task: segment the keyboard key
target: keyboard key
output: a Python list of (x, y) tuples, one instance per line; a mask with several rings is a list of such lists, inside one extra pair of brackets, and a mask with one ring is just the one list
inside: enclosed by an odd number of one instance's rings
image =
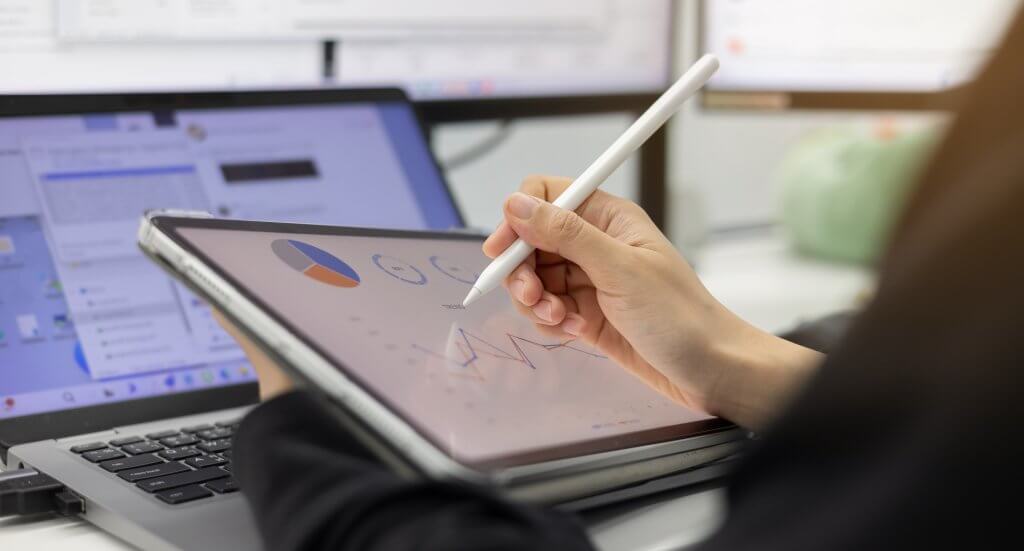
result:
[(123, 451), (133, 455), (137, 455), (155, 452), (164, 449), (160, 444), (153, 442), (141, 442), (139, 443), (126, 445), (122, 449)]
[(110, 472), (119, 472), (124, 470), (142, 467), (163, 463), (163, 461), (154, 455), (139, 455), (129, 457), (110, 460), (99, 463), (100, 467)]
[(228, 463), (227, 460), (215, 455), (207, 455), (209, 456), (193, 457), (186, 460), (185, 463), (196, 468), (204, 468), (213, 466), (224, 465)]
[(154, 478), (138, 482), (137, 486), (144, 491), (152, 493), (173, 488), (195, 484), (199, 484), (222, 478), (227, 478), (230, 474), (218, 468), (208, 468), (199, 470), (191, 470), (158, 478)]
[(242, 419), (235, 419), (233, 420), (223, 421), (214, 423), (219, 427), (223, 427), (232, 428), (237, 427), (240, 423)]
[(180, 432), (189, 433), (194, 433), (206, 430), (214, 429), (214, 426), (209, 424), (202, 424), (183, 428)]
[(112, 440), (108, 443), (112, 446), (117, 446), (117, 447), (143, 442), (143, 438), (136, 436), (131, 436)]
[(145, 437), (151, 440), (158, 440), (169, 437), (174, 436), (179, 434), (178, 430), (166, 430), (148, 434)]
[(162, 439), (161, 438), (160, 443), (169, 448), (175, 448), (194, 444), (200, 441), (194, 435), (179, 435)]
[(82, 457), (94, 463), (125, 457), (125, 454), (115, 449), (106, 448), (104, 449), (82, 453)]
[(108, 446), (102, 442), (94, 442), (92, 443), (82, 444), (71, 447), (70, 450), (73, 453), (79, 454), (92, 451), (103, 449)]
[(226, 471), (230, 473), (231, 472), (233, 472), (233, 465), (229, 463), (228, 464), (224, 464), (221, 468)]
[(214, 440), (228, 438), (233, 435), (233, 430), (229, 428), (222, 428), (224, 427), (202, 431), (196, 434), (198, 437), (204, 440)]
[(233, 451), (229, 449), (221, 452), (220, 455), (226, 459), (231, 460), (233, 457)]
[(197, 447), (208, 453), (215, 453), (224, 451), (230, 449), (232, 444), (230, 439), (222, 439), (218, 440), (214, 440), (201, 443)]
[(180, 448), (168, 449), (161, 452), (157, 455), (169, 460), (179, 460), (197, 456), (202, 454), (194, 448), (188, 447), (182, 447)]
[(174, 489), (162, 491), (155, 494), (157, 498), (166, 503), (174, 505), (209, 497), (214, 494), (198, 485), (192, 485)]
[(177, 462), (171, 462), (152, 466), (125, 471), (118, 473), (119, 477), (129, 482), (136, 482), (142, 480), (179, 473), (190, 471), (189, 467)]
[(220, 494), (223, 494), (237, 492), (239, 489), (237, 482), (232, 478), (223, 479), (212, 481), (206, 484), (206, 487)]

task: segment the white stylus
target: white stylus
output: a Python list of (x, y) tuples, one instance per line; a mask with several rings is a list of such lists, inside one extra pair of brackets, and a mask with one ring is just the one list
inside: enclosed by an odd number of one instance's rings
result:
[[(552, 203), (564, 209), (575, 210), (635, 151), (645, 142), (679, 110), (685, 101), (694, 95), (711, 77), (719, 67), (719, 60), (711, 54), (702, 57), (686, 72), (556, 199)], [(463, 303), (464, 307), (495, 288), (536, 249), (519, 239), (488, 265), (478, 278)]]

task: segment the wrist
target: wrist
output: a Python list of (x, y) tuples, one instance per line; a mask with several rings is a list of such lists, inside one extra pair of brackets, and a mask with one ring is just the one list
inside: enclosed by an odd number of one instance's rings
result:
[(705, 409), (708, 413), (728, 419), (742, 426), (753, 429), (761, 429), (778, 415), (798, 392), (823, 359), (823, 355), (780, 338), (750, 325), (737, 318), (727, 338), (717, 339), (706, 346), (706, 364), (713, 374), (703, 392)]
[(273, 399), (281, 395), (292, 392), (295, 388), (293, 381), (282, 371), (275, 367), (272, 369), (265, 369), (259, 370), (259, 387), (261, 400), (265, 402)]

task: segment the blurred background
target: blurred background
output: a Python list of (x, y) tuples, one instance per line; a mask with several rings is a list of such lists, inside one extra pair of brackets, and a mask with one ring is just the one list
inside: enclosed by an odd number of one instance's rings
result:
[(154, 90), (165, 91), (397, 85), (417, 101), (431, 129), (431, 140), (469, 225), (487, 229), (499, 222), (501, 201), (529, 173), (575, 176), (622, 131), (642, 109), (702, 52), (719, 55), (723, 67), (707, 90), (614, 177), (605, 189), (640, 202), (695, 264), (713, 292), (742, 315), (771, 330), (781, 330), (814, 315), (855, 306), (870, 294), (873, 266), (909, 186), (948, 122), (949, 112), (995, 46), (1018, 5), (1017, 0), (925, 0), (834, 2), (803, 0), (519, 0), (162, 0), (0, 0), (0, 93)]

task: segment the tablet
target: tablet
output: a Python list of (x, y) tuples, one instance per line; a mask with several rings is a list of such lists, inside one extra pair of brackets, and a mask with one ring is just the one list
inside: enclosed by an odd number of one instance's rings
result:
[(169, 270), (218, 306), (299, 379), (367, 426), (369, 432), (422, 473), (508, 481), (523, 475), (557, 478), (611, 464), (622, 465), (708, 448), (740, 437), (732, 424), (680, 406), (659, 394), (596, 350), (581, 342), (542, 335), (514, 309), (506, 292), (491, 293), (466, 310), (460, 303), (488, 260), (481, 252), (482, 237), (462, 234), (392, 231), (153, 215), (146, 218), (140, 232), (140, 246)]

